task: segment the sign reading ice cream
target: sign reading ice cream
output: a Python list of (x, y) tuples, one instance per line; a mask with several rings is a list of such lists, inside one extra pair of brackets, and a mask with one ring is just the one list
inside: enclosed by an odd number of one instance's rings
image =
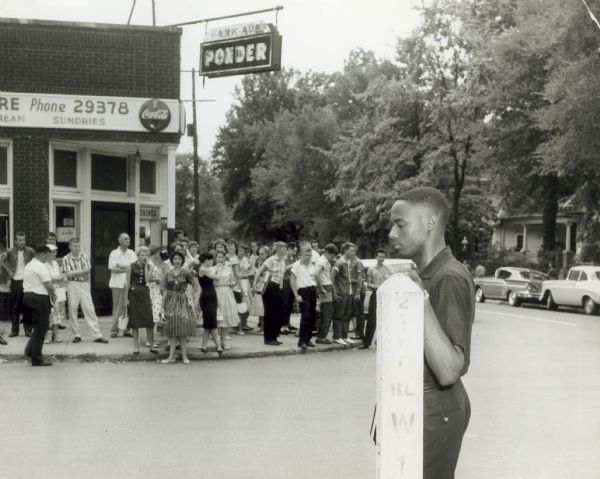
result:
[(180, 100), (89, 96), (0, 92), (0, 127), (14, 127), (103, 130), (124, 131), (142, 131), (172, 133), (180, 133)]
[(282, 39), (274, 25), (258, 22), (254, 24), (243, 24), (220, 28), (208, 31), (205, 41), (201, 44), (200, 59), (200, 74), (210, 77), (214, 77), (271, 71), (278, 71), (281, 67), (281, 49)]

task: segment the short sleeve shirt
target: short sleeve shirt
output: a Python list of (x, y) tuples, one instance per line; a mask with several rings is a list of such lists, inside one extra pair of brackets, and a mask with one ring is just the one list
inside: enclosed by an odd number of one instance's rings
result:
[(296, 261), (291, 268), (291, 272), (296, 276), (296, 280), (298, 289), (303, 288), (316, 286), (315, 275), (315, 271), (312, 262), (307, 265), (301, 263), (301, 261)]
[[(113, 268), (118, 264), (124, 264), (129, 265), (138, 260), (134, 250), (128, 249), (124, 252), (119, 248), (117, 248), (110, 253), (108, 264), (109, 269)], [(125, 288), (126, 273), (115, 273), (111, 272), (109, 283), (109, 288)]]
[(36, 258), (33, 258), (25, 267), (23, 273), (23, 289), (24, 293), (34, 293), (40, 295), (49, 295), (43, 283), (51, 282), (51, 272), (47, 265)]
[(331, 279), (331, 264), (327, 257), (324, 255), (318, 258), (316, 262), (315, 267), (321, 267), (320, 275), (320, 281), (323, 286), (329, 286), (332, 284)]
[(282, 283), (285, 270), (286, 266), (285, 259), (280, 259), (277, 255), (273, 255), (266, 259), (263, 265), (271, 274), (271, 281), (281, 285)]
[[(451, 343), (461, 348), (464, 353), (464, 366), (460, 376), (466, 374), (470, 363), (471, 335), (475, 312), (475, 293), (473, 281), (470, 273), (466, 267), (454, 258), (448, 246), (436, 255), (433, 259), (420, 273), (425, 290), (430, 294), (430, 302), (440, 324)], [(424, 390), (430, 390), (442, 387), (425, 360), (424, 375)]]

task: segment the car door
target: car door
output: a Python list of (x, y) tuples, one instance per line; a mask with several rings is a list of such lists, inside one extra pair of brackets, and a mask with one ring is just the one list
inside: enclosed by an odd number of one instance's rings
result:
[(507, 279), (511, 276), (511, 271), (503, 269), (499, 269), (496, 274), (496, 277), (491, 280), (488, 287), (489, 292), (490, 293), (486, 295), (491, 298), (505, 298), (504, 291)]
[(573, 305), (575, 300), (573, 291), (575, 288), (581, 271), (576, 269), (571, 269), (566, 280), (559, 281), (555, 281), (555, 286), (552, 287), (552, 295), (556, 304), (569, 305)]
[(583, 296), (586, 295), (590, 285), (589, 284), (590, 282), (587, 274), (585, 271), (581, 271), (577, 281), (570, 293), (570, 299), (573, 303), (569, 303), (576, 306), (581, 306), (583, 303)]

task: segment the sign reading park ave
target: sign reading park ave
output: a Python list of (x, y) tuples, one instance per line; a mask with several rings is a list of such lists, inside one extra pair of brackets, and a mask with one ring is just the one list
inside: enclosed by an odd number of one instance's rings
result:
[(259, 23), (255, 24), (246, 24), (218, 29), (206, 38), (211, 39), (218, 39), (202, 42), (200, 52), (200, 74), (210, 77), (233, 75), (271, 71), (278, 71), (281, 67), (281, 48), (282, 38), (275, 27), (269, 24)]
[(178, 133), (180, 129), (180, 100), (168, 99), (160, 100), (156, 99), (70, 95), (39, 94), (4, 92), (0, 91), (0, 126), (9, 127), (110, 130), (117, 131), (143, 131), (173, 133)]

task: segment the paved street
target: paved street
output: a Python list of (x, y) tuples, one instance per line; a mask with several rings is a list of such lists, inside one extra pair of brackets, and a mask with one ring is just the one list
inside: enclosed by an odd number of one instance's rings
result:
[[(0, 477), (23, 478), (41, 470), (44, 478), (154, 478), (181, 475), (206, 478), (374, 478), (374, 450), (367, 435), (374, 395), (375, 352), (349, 350), (310, 355), (224, 361), (197, 361), (189, 365), (161, 365), (149, 362), (124, 364), (60, 362), (50, 368), (32, 368), (20, 362), (0, 365), (2, 380), (0, 417), (2, 462)], [(487, 302), (479, 306), (473, 337), (472, 367), (465, 380), (474, 408), (456, 477), (466, 479), (530, 479), (597, 478), (600, 465), (596, 447), (600, 444), (600, 416), (597, 411), (600, 397), (600, 318), (567, 312), (549, 312), (531, 307), (511, 308), (506, 304)], [(32, 453), (35, 446), (41, 449), (39, 456)]]

